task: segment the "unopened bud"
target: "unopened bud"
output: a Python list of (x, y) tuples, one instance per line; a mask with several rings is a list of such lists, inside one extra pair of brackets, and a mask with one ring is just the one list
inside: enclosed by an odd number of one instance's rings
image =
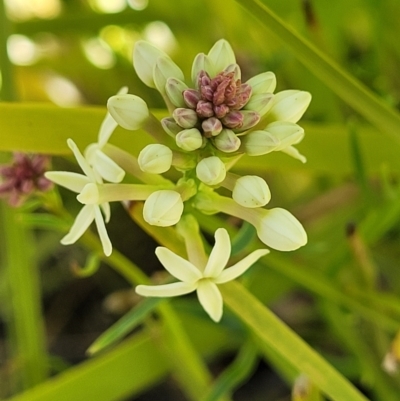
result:
[(208, 54), (208, 56), (212, 63), (213, 67), (213, 71), (210, 77), (212, 78), (216, 75), (224, 70), (231, 64), (236, 64), (235, 55), (229, 43), (226, 40), (222, 39), (217, 41), (211, 49)]
[(157, 89), (162, 95), (166, 95), (166, 83), (169, 78), (175, 78), (183, 82), (184, 78), (183, 73), (179, 67), (172, 61), (170, 57), (165, 55), (158, 58), (155, 65), (153, 73), (153, 77), (155, 85)]
[(311, 102), (311, 94), (308, 92), (296, 90), (286, 90), (278, 93), (274, 96), (273, 103), (272, 107), (269, 112), (271, 116), (271, 119), (279, 121), (284, 121), (296, 123), (302, 116)]
[(242, 127), (244, 118), (243, 114), (239, 111), (230, 111), (226, 116), (222, 118), (222, 122), (227, 128), (234, 129), (238, 129)]
[(165, 88), (166, 88), (166, 93), (168, 97), (172, 104), (176, 107), (186, 107), (186, 104), (183, 97), (183, 92), (188, 88), (186, 84), (180, 80), (176, 78), (168, 78), (167, 81)]
[(176, 134), (178, 134), (182, 129), (182, 127), (178, 125), (172, 117), (166, 117), (168, 118), (164, 118), (161, 120), (161, 124), (166, 133), (174, 138), (175, 138)]
[(265, 93), (273, 93), (276, 87), (276, 78), (274, 73), (270, 72), (264, 72), (253, 77), (246, 82), (248, 84), (252, 87), (252, 91), (253, 95)]
[(173, 117), (178, 125), (182, 126), (181, 127), (186, 129), (194, 127), (197, 123), (198, 119), (196, 112), (194, 110), (185, 108), (178, 108), (173, 111)]
[(203, 159), (197, 164), (196, 169), (196, 174), (200, 181), (208, 185), (216, 185), (220, 183), (225, 179), (226, 175), (226, 169), (224, 164), (219, 158), (215, 156), (211, 156)]
[(196, 108), (196, 112), (200, 117), (204, 118), (208, 118), (213, 116), (214, 114), (213, 104), (209, 101), (201, 100), (197, 103)]
[(149, 144), (139, 153), (138, 160), (139, 165), (142, 171), (154, 174), (161, 174), (169, 170), (171, 166), (172, 162), (173, 154), (171, 150), (167, 146), (160, 144)]
[(279, 145), (274, 150), (278, 151), (283, 149), (289, 146), (299, 143), (303, 139), (304, 135), (304, 129), (295, 123), (283, 121), (277, 121), (270, 124), (264, 129), (279, 141)]
[(239, 178), (236, 182), (232, 192), (232, 198), (239, 204), (245, 207), (252, 208), (263, 207), (269, 202), (271, 198), (271, 194), (268, 186), (264, 179), (258, 176), (245, 176)]
[(197, 89), (198, 87), (198, 80), (199, 74), (203, 71), (210, 73), (213, 68), (212, 63), (209, 57), (203, 53), (198, 53), (200, 54), (197, 54), (194, 60), (192, 65), (191, 76), (192, 81), (195, 85)]
[(275, 150), (280, 143), (280, 141), (267, 131), (258, 130), (249, 133), (242, 138), (242, 142), (245, 152), (246, 153), (251, 156), (257, 156), (266, 154), (271, 152)]
[(140, 97), (129, 94), (115, 95), (108, 99), (107, 107), (111, 115), (119, 125), (128, 130), (138, 130), (149, 116), (149, 113), (147, 105)]
[(209, 138), (220, 134), (223, 128), (221, 121), (215, 117), (212, 117), (207, 119), (202, 122), (202, 126), (203, 132), (205, 137)]
[(262, 93), (260, 94), (253, 94), (250, 99), (248, 103), (246, 104), (245, 109), (250, 110), (252, 110), (258, 112), (260, 116), (261, 116), (265, 115), (272, 106), (272, 100), (274, 96), (273, 94), (269, 93)]
[(231, 130), (227, 129), (223, 129), (220, 134), (215, 137), (213, 141), (215, 146), (220, 150), (227, 153), (230, 153), (234, 152), (238, 150), (241, 144), (241, 142), (238, 136)]
[(199, 130), (195, 128), (183, 130), (177, 134), (175, 138), (177, 146), (186, 151), (193, 151), (202, 147), (203, 143), (203, 138)]
[(241, 128), (236, 131), (237, 132), (243, 132), (255, 126), (260, 120), (260, 115), (258, 112), (250, 110), (241, 110), (240, 112), (242, 113), (243, 117), (243, 122)]
[(187, 89), (183, 91), (183, 95), (184, 101), (187, 106), (188, 107), (195, 110), (197, 106), (197, 103), (200, 101), (201, 97), (200, 93), (196, 90), (192, 89)]
[(179, 222), (180, 219), (183, 212), (184, 206), (181, 196), (178, 192), (171, 190), (161, 190), (153, 193), (148, 197), (144, 205), (143, 214), (144, 220), (148, 223), (152, 225), (164, 227), (171, 226)]

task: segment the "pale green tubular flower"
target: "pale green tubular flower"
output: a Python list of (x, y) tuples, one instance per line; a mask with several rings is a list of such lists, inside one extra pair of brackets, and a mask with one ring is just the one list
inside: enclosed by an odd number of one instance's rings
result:
[(213, 321), (219, 322), (223, 313), (223, 300), (218, 285), (235, 279), (241, 275), (247, 270), (260, 258), (270, 252), (265, 249), (260, 249), (253, 252), (237, 263), (232, 266), (225, 268), (229, 260), (231, 251), (231, 245), (229, 235), (225, 229), (220, 228), (215, 231), (215, 244), (206, 263), (204, 263), (203, 257), (195, 258), (196, 253), (192, 250), (188, 250), (189, 259), (197, 259), (195, 260), (186, 260), (164, 247), (158, 247), (156, 250), (156, 256), (169, 273), (180, 281), (168, 284), (154, 286), (140, 285), (136, 287), (136, 291), (139, 295), (153, 297), (171, 297), (183, 295), (196, 291), (199, 302)]

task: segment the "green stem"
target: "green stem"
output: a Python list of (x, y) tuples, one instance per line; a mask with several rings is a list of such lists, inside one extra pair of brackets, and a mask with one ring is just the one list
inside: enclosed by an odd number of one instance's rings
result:
[(0, 238), (3, 260), (3, 264), (5, 275), (4, 279), (7, 286), (9, 309), (5, 311), (9, 333), (9, 339), (11, 346), (11, 356), (18, 369), (17, 382), (17, 389), (26, 389), (32, 387), (46, 379), (48, 365), (45, 347), (45, 339), (44, 324), (41, 312), (41, 303), (39, 275), (33, 259), (34, 249), (29, 232), (22, 227), (18, 220), (18, 212), (1, 202), (0, 204), (1, 228)]

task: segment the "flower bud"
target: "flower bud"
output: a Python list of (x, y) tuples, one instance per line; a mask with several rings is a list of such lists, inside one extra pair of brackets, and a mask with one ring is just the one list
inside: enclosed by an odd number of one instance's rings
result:
[(149, 173), (156, 174), (161, 174), (169, 170), (171, 166), (172, 162), (173, 154), (171, 150), (167, 146), (160, 144), (149, 144), (139, 153), (138, 160), (139, 165), (142, 171)]
[(172, 117), (166, 117), (161, 120), (161, 124), (166, 133), (174, 138), (182, 129), (182, 127), (178, 125)]
[(195, 126), (198, 120), (197, 114), (194, 110), (185, 108), (176, 108), (173, 112), (173, 117), (178, 125), (182, 126), (181, 127), (186, 129), (191, 128)]
[(208, 54), (208, 56), (211, 61), (213, 66), (213, 70), (209, 77), (213, 78), (216, 75), (224, 70), (231, 64), (236, 64), (236, 60), (235, 55), (229, 43), (226, 40), (222, 39), (217, 41), (211, 49)]
[(231, 64), (227, 66), (224, 70), (224, 71), (228, 73), (230, 72), (234, 72), (234, 80), (236, 81), (240, 79), (241, 79), (241, 71), (239, 65), (235, 63), (236, 64)]
[(271, 152), (275, 150), (280, 143), (280, 141), (268, 132), (260, 130), (251, 132), (243, 137), (242, 138), (242, 142), (245, 152), (246, 153), (251, 156), (257, 156), (266, 154)]
[(192, 109), (196, 109), (197, 105), (201, 98), (201, 95), (199, 91), (192, 89), (188, 89), (183, 91), (183, 95), (184, 101), (187, 106), (188, 107)]
[(184, 91), (188, 89), (187, 85), (183, 82), (180, 80), (176, 78), (168, 78), (167, 81), (165, 88), (166, 89), (166, 93), (168, 97), (172, 104), (176, 107), (186, 107), (186, 104), (184, 100), (183, 95)]
[(270, 124), (264, 129), (279, 141), (279, 143), (274, 151), (279, 151), (291, 145), (297, 144), (303, 139), (304, 135), (304, 129), (296, 124), (294, 123), (283, 121), (277, 121)]
[(133, 62), (134, 68), (137, 74), (142, 81), (148, 86), (152, 88), (156, 88), (153, 77), (153, 71), (158, 58), (161, 57), (168, 57), (164, 52), (159, 49), (148, 42), (140, 40), (135, 44), (133, 56)]
[(302, 116), (311, 102), (311, 94), (308, 92), (296, 90), (287, 90), (279, 92), (274, 96), (273, 103), (272, 107), (269, 112), (273, 120), (291, 122), (296, 123)]
[(175, 78), (183, 82), (184, 78), (183, 73), (179, 67), (173, 62), (169, 56), (162, 56), (157, 59), (154, 68), (153, 73), (153, 77), (155, 85), (157, 89), (162, 95), (166, 95), (166, 85), (168, 78)]
[(242, 132), (247, 130), (255, 126), (260, 120), (260, 115), (258, 112), (250, 110), (241, 110), (240, 113), (241, 113), (243, 117), (243, 121), (242, 126), (238, 130), (237, 128), (236, 132)]
[(201, 71), (209, 72), (214, 69), (213, 68), (212, 63), (208, 56), (203, 53), (198, 53), (200, 54), (197, 54), (194, 60), (192, 65), (191, 76), (192, 81), (194, 84), (197, 89), (198, 87), (198, 78)]
[(295, 250), (307, 243), (307, 235), (302, 225), (291, 213), (284, 209), (278, 208), (268, 210), (262, 209), (259, 210), (263, 213), (263, 217), (258, 219), (255, 223), (257, 234), (261, 241), (272, 248), (281, 251), (290, 251)]
[(196, 169), (196, 174), (199, 180), (208, 185), (216, 185), (220, 183), (225, 179), (226, 175), (226, 169), (224, 164), (219, 158), (215, 156), (211, 156), (203, 159), (197, 164)]
[(264, 179), (258, 176), (244, 176), (239, 178), (236, 182), (232, 192), (232, 198), (240, 205), (245, 207), (252, 208), (263, 207), (269, 202), (271, 198), (271, 194), (268, 186)]
[(195, 128), (190, 129), (182, 130), (175, 136), (177, 146), (186, 151), (193, 151), (202, 147), (203, 143), (203, 138), (199, 130)]
[(240, 148), (241, 142), (238, 136), (231, 130), (227, 129), (223, 129), (220, 134), (215, 137), (213, 141), (215, 146), (220, 150), (227, 153), (231, 153), (236, 151)]
[(234, 129), (238, 129), (242, 127), (244, 118), (242, 112), (238, 111), (235, 110), (230, 112), (224, 117), (222, 118), (222, 122), (227, 128)]
[(202, 122), (202, 126), (203, 132), (205, 137), (209, 138), (220, 134), (223, 128), (222, 124), (220, 120), (214, 117), (212, 117), (207, 119)]
[(109, 112), (111, 115), (119, 125), (128, 130), (138, 130), (149, 116), (149, 113), (147, 105), (140, 97), (129, 94), (115, 95), (108, 99), (107, 107)]
[(274, 73), (270, 72), (264, 72), (253, 77), (246, 82), (248, 84), (252, 87), (252, 91), (253, 95), (257, 94), (268, 93), (273, 93), (276, 87), (276, 78)]
[(184, 206), (181, 196), (178, 192), (170, 190), (161, 190), (153, 193), (148, 197), (144, 205), (143, 214), (144, 219), (148, 224), (164, 227), (171, 226), (177, 223), (180, 219), (183, 212)]
[(274, 96), (273, 94), (269, 93), (262, 93), (260, 94), (253, 94), (248, 102), (245, 106), (246, 111), (247, 110), (252, 110), (258, 112), (260, 116), (262, 116), (266, 114), (268, 110), (272, 107), (272, 100)]

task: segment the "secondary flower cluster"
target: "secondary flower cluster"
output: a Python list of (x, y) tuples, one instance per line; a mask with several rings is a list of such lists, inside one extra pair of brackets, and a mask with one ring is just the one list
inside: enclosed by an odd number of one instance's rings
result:
[[(147, 85), (158, 90), (165, 101), (171, 116), (159, 121), (152, 115), (144, 101), (123, 88), (108, 101), (108, 112), (100, 128), (97, 142), (88, 146), (82, 154), (71, 139), (67, 142), (84, 174), (65, 172), (46, 172), (46, 178), (77, 193), (77, 199), (83, 206), (68, 234), (61, 241), (65, 244), (74, 243), (95, 220), (105, 254), (110, 255), (113, 249), (104, 224), (110, 220), (110, 201), (145, 201), (143, 215), (146, 222), (152, 225), (186, 227), (183, 221), (192, 220), (189, 209), (194, 208), (206, 214), (222, 212), (239, 218), (250, 223), (256, 228), (259, 239), (267, 246), (282, 251), (294, 250), (306, 244), (307, 236), (300, 222), (288, 211), (280, 208), (264, 209), (271, 197), (269, 187), (263, 178), (253, 175), (239, 176), (229, 171), (241, 155), (258, 156), (274, 151), (282, 151), (304, 162), (305, 158), (293, 146), (302, 140), (305, 131), (296, 124), (308, 106), (312, 96), (306, 92), (290, 90), (274, 94), (276, 83), (275, 75), (270, 72), (260, 74), (242, 83), (241, 72), (229, 43), (220, 39), (207, 54), (198, 54), (193, 63), (190, 83), (186, 83), (183, 73), (168, 55), (143, 40), (136, 43), (134, 54), (134, 67), (140, 79)], [(207, 263), (201, 243), (188, 243), (189, 231), (184, 236), (190, 261), (185, 261), (165, 248), (158, 248), (156, 255), (170, 273), (182, 281), (154, 288), (150, 286), (138, 286), (137, 292), (146, 296), (173, 296), (185, 294), (196, 290), (201, 304), (213, 319), (218, 321), (222, 314), (222, 299), (216, 285), (238, 277), (260, 257), (266, 254), (267, 250), (258, 250), (237, 264), (225, 270), (230, 254), (229, 235), (220, 228), (216, 233), (216, 243)], [(144, 129), (153, 136), (156, 142), (145, 147), (136, 157), (108, 142), (117, 125), (129, 130)], [(173, 167), (181, 173), (181, 177), (176, 183), (161, 175)], [(218, 193), (219, 186), (231, 190), (231, 198)], [(130, 174), (138, 183), (123, 183), (126, 174)], [(203, 250), (192, 251), (192, 247)]]

